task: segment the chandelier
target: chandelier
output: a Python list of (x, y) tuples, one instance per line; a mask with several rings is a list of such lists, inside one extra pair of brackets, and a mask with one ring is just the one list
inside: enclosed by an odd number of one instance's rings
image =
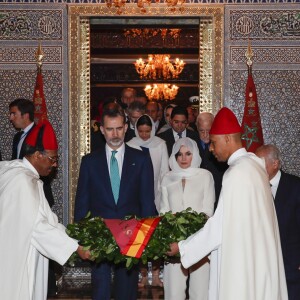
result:
[[(166, 3), (166, 5), (170, 7), (170, 12), (175, 12), (176, 10), (177, 5), (179, 6), (177, 10), (182, 11), (184, 10), (183, 4), (187, 1), (185, 0), (156, 0), (152, 3)], [(114, 7), (117, 9), (116, 13), (121, 15), (125, 8), (125, 6), (127, 2), (126, 0), (105, 0), (105, 2), (108, 8), (110, 8)], [(152, 2), (151, 0), (129, 0), (128, 4), (135, 3), (136, 3), (142, 14), (147, 12), (145, 5), (150, 6)]]
[(179, 87), (175, 85), (165, 84), (154, 84), (152, 85), (147, 85), (144, 90), (147, 97), (150, 101), (153, 100), (172, 100), (176, 97)]
[(185, 63), (177, 57), (173, 64), (170, 60), (170, 54), (164, 54), (163, 55), (157, 54), (148, 54), (148, 62), (145, 63), (143, 59), (139, 58), (134, 64), (137, 72), (141, 79), (151, 79), (155, 80), (159, 78), (168, 79), (173, 78), (177, 78), (182, 71), (184, 67)]

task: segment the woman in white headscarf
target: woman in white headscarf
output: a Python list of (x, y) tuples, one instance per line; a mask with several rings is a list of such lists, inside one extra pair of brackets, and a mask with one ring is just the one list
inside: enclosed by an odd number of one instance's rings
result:
[[(160, 213), (164, 213), (170, 211), (174, 213), (184, 210), (190, 207), (197, 212), (203, 212), (209, 216), (213, 216), (215, 198), (214, 185), (214, 181), (211, 173), (204, 169), (200, 168), (201, 160), (197, 143), (189, 138), (181, 138), (173, 145), (173, 149), (169, 161), (171, 171), (166, 174), (163, 179), (161, 185), (161, 189), (162, 193), (160, 207)], [(187, 279), (189, 275), (189, 299), (194, 300), (208, 300), (209, 272), (209, 262), (206, 258), (188, 269), (184, 269), (179, 260), (173, 263), (167, 263), (164, 267), (164, 291), (166, 300), (182, 300), (186, 299)]]
[(155, 200), (155, 204), (158, 212), (159, 211), (160, 195), (160, 184), (163, 177), (169, 170), (168, 159), (169, 159), (166, 145), (165, 141), (155, 135), (155, 128), (154, 123), (151, 117), (145, 114), (137, 120), (135, 127), (135, 133), (136, 137), (132, 138), (127, 144), (129, 146), (140, 150), (144, 150), (149, 151), (151, 158), (153, 166), (154, 172), (154, 180)]
[[(164, 175), (169, 171), (167, 147), (165, 141), (155, 135), (155, 125), (151, 117), (145, 114), (144, 113), (137, 121), (135, 125), (135, 131), (136, 137), (132, 138), (127, 144), (128, 146), (139, 149), (145, 151), (149, 151), (150, 156), (152, 161), (154, 173), (154, 181), (155, 203), (157, 211), (159, 211), (160, 205), (160, 184)], [(152, 263), (152, 286), (163, 286), (163, 285), (159, 277), (160, 268), (159, 267), (159, 262), (154, 262), (156, 263)], [(148, 284), (147, 270), (144, 265), (141, 269), (142, 278), (139, 284), (140, 288)]]

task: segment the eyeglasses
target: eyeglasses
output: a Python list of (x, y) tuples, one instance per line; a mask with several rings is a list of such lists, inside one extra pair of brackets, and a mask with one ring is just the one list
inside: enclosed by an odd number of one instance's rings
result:
[(45, 154), (42, 155), (46, 157), (52, 162), (50, 163), (54, 164), (58, 163), (58, 157), (54, 157), (48, 156)]

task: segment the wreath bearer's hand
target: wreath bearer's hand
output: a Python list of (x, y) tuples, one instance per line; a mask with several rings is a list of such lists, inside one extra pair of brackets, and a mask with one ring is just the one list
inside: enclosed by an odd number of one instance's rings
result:
[(78, 246), (77, 251), (78, 255), (82, 258), (80, 259), (87, 260), (91, 259), (91, 254), (89, 250), (84, 250), (82, 246)]
[(171, 244), (170, 245), (170, 251), (169, 251), (165, 253), (169, 256), (173, 256), (177, 254), (178, 252), (179, 254), (179, 250), (178, 243), (176, 242)]

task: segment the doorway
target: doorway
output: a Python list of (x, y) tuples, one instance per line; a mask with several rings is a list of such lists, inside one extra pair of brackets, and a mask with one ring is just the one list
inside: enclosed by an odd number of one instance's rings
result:
[(81, 158), (85, 154), (90, 152), (90, 112), (91, 88), (92, 78), (90, 77), (91, 71), (91, 55), (90, 57), (91, 33), (90, 28), (92, 19), (110, 19), (109, 27), (115, 22), (122, 20), (126, 22), (137, 19), (157, 22), (164, 19), (174, 20), (182, 22), (187, 22), (192, 19), (197, 19), (199, 23), (199, 75), (198, 90), (200, 111), (207, 111), (216, 112), (221, 106), (222, 102), (223, 80), (222, 76), (223, 60), (223, 28), (224, 8), (220, 5), (186, 4), (184, 10), (176, 12), (171, 11), (168, 7), (162, 4), (152, 4), (150, 9), (146, 15), (142, 14), (135, 4), (127, 4), (122, 16), (117, 15), (115, 11), (110, 9), (104, 4), (97, 4), (93, 5), (68, 5), (69, 23), (69, 117), (71, 126), (69, 126), (69, 205), (69, 221), (72, 222), (73, 218), (74, 201), (80, 164)]

